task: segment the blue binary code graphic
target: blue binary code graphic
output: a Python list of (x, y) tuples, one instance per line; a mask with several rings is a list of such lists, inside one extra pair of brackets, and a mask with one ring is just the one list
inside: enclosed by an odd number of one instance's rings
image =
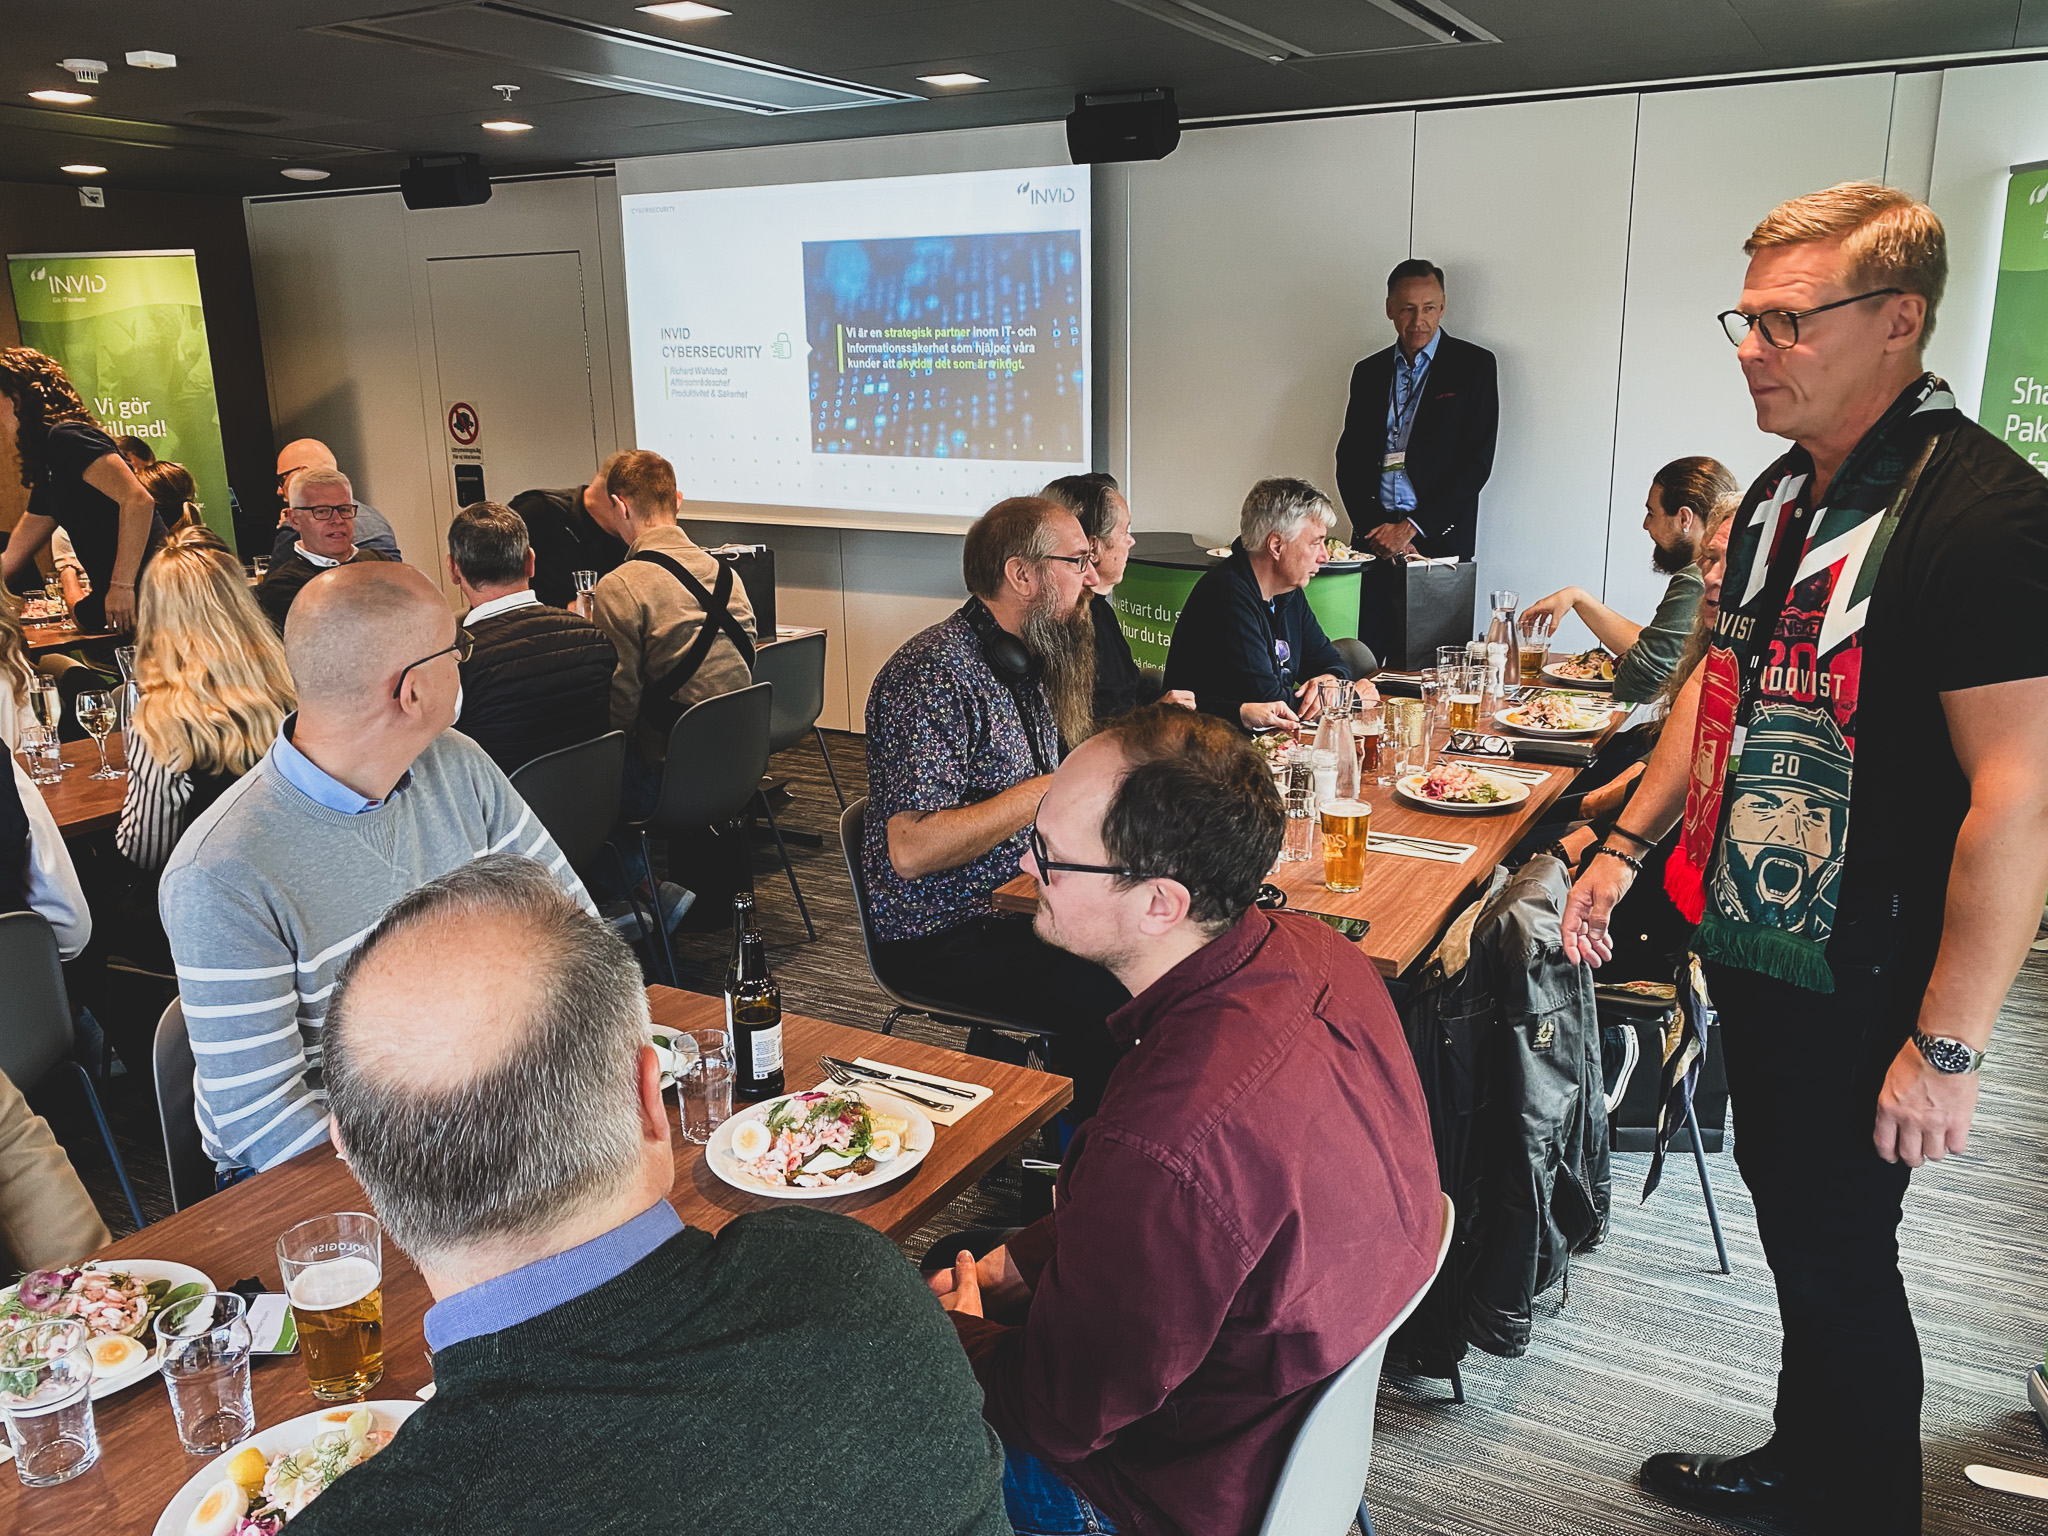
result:
[(1078, 462), (1084, 459), (1085, 338), (1082, 334), (1082, 257), (1079, 230), (804, 243), (813, 452), (907, 457)]

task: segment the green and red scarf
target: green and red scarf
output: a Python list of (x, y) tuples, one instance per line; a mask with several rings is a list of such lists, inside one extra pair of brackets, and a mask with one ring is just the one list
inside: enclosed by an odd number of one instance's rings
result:
[(1835, 988), (1825, 949), (1833, 931), (1848, 840), (1864, 625), (1882, 559), (1915, 482), (1956, 404), (1946, 383), (1925, 373), (1899, 397), (1848, 455), (1818, 510), (1809, 505), (1814, 463), (1803, 447), (1790, 450), (1758, 481), (1731, 537), (1714, 637), (1705, 658), (1682, 837), (1665, 868), (1665, 888), (1684, 916), (1695, 922), (1694, 953), (1823, 993)]

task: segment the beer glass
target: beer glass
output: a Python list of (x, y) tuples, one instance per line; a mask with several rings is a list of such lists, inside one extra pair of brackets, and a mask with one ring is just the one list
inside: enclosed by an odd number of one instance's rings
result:
[(1519, 681), (1523, 687), (1539, 686), (1542, 681), (1542, 670), (1546, 662), (1549, 644), (1554, 632), (1554, 619), (1549, 613), (1523, 614), (1519, 620), (1521, 633), (1519, 653), (1520, 672)]
[(1449, 728), (1453, 731), (1472, 731), (1478, 729), (1485, 688), (1485, 667), (1468, 663), (1449, 670), (1443, 681), (1442, 692)]
[(1334, 800), (1320, 806), (1326, 888), (1334, 892), (1355, 892), (1361, 888), (1371, 808), (1364, 800)]
[(590, 570), (578, 570), (571, 573), (574, 595), (571, 609), (586, 619), (593, 619), (594, 601), (592, 594), (598, 578), (598, 573)]
[(298, 1333), (313, 1395), (325, 1402), (362, 1399), (384, 1374), (381, 1316), (381, 1226), (372, 1215), (351, 1212), (323, 1216), (293, 1226), (277, 1242), (280, 1271)]

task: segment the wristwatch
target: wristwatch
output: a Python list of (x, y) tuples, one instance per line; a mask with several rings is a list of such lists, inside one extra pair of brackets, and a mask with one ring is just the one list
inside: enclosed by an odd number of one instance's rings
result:
[(1931, 1067), (1945, 1075), (1958, 1075), (1978, 1071), (1987, 1055), (1962, 1041), (1951, 1037), (1931, 1035), (1916, 1029), (1912, 1040)]

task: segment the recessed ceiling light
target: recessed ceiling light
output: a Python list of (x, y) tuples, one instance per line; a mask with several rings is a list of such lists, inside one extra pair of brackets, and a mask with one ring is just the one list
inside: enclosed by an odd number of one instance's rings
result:
[(107, 168), (101, 165), (85, 164), (66, 164), (59, 169), (68, 174), (81, 175), (101, 175), (106, 173)]
[(286, 178), (308, 182), (328, 179), (332, 173), (328, 170), (308, 167), (290, 167), (282, 170), (281, 174)]
[(519, 120), (504, 119), (484, 121), (480, 126), (487, 130), (503, 133), (521, 133), (532, 130), (533, 124)]
[(989, 83), (987, 79), (971, 73), (961, 72), (951, 72), (917, 77), (921, 82), (938, 87), (962, 87)]
[(688, 21), (710, 19), (732, 15), (730, 11), (695, 0), (665, 0), (665, 3), (649, 4), (636, 7), (639, 11), (675, 21)]
[(72, 91), (51, 89), (28, 92), (31, 99), (54, 104), (77, 105), (91, 102), (95, 98), (90, 94)]

